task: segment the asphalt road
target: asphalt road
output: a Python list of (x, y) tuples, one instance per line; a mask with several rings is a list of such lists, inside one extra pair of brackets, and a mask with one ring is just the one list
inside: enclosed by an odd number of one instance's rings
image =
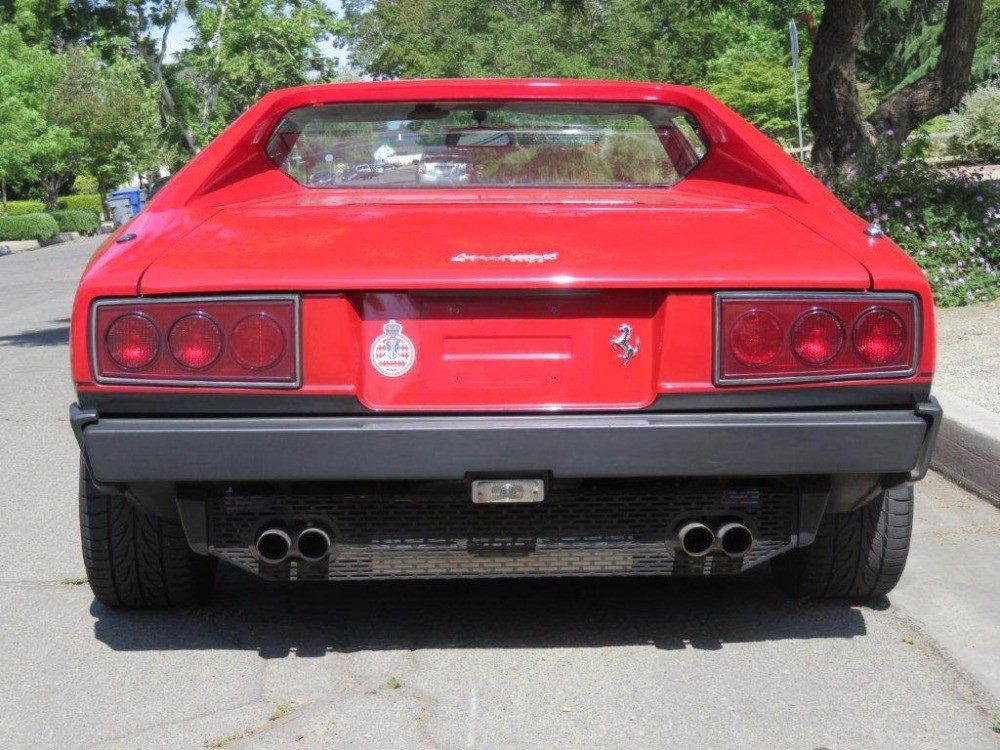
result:
[(7, 750), (58, 748), (379, 748), (539, 748), (682, 748), (828, 750), (999, 748), (1000, 736), (991, 730), (1000, 697), (1000, 512), (933, 475), (920, 487), (918, 521), (910, 569), (897, 593), (871, 607), (790, 601), (776, 593), (765, 570), (732, 580), (633, 580), (423, 584), (267, 585), (230, 568), (221, 573), (216, 604), (185, 612), (121, 613), (95, 604), (87, 586), (72, 583), (84, 574), (77, 539), (76, 494), (77, 452), (65, 414), (72, 395), (67, 362), (67, 320), (75, 282), (95, 243), (87, 241), (0, 259), (0, 748)]

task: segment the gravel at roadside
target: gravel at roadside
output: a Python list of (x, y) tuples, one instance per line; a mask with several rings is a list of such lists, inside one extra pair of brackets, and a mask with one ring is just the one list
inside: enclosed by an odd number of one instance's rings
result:
[(937, 326), (938, 355), (935, 376), (935, 384), (992, 412), (1000, 414), (1000, 300), (989, 303), (955, 308), (938, 309)]

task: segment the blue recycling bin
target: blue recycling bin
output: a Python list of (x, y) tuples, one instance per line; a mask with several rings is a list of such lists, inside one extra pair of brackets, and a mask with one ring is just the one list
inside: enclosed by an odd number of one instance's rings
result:
[(137, 187), (131, 187), (114, 191), (110, 195), (109, 205), (115, 199), (128, 199), (128, 207), (130, 212), (130, 216), (135, 216), (143, 208), (145, 201), (145, 190)]

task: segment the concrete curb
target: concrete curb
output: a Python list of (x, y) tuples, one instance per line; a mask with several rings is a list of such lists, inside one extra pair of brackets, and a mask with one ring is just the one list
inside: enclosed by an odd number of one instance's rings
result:
[(40, 243), (34, 240), (16, 241), (5, 240), (0, 242), (0, 256), (4, 255), (13, 254), (34, 250), (40, 248)]
[(935, 386), (932, 393), (939, 401), (944, 411), (944, 417), (938, 437), (931, 465), (937, 471), (1000, 508), (1000, 414), (996, 414), (961, 397)]
[[(84, 236), (77, 232), (69, 232), (67, 233), (60, 233), (50, 240), (43, 243), (34, 240), (22, 241), (0, 241), (0, 257), (31, 251), (63, 244), (71, 243), (92, 238), (88, 236)], [(108, 233), (100, 231), (94, 236), (102, 236)]]

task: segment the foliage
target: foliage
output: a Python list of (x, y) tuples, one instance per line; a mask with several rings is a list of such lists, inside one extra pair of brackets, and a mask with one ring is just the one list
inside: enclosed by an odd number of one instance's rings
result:
[(1000, 82), (980, 88), (966, 95), (956, 112), (947, 119), (955, 134), (949, 144), (950, 151), (963, 158), (990, 163), (1000, 162)]
[(76, 174), (69, 193), (76, 195), (81, 194), (96, 193), (98, 190), (98, 180), (93, 176), (85, 174)]
[(156, 136), (159, 126), (156, 97), (142, 83), (137, 65), (129, 60), (119, 60), (109, 65), (103, 63), (95, 53), (81, 48), (73, 48), (66, 53), (65, 75), (55, 88), (47, 110), (52, 121), (63, 126), (85, 145), (73, 158), (70, 169), (84, 171), (97, 179), (100, 192), (125, 181), (133, 174), (154, 167), (158, 160)]
[(36, 240), (41, 242), (50, 239), (59, 232), (59, 227), (56, 221), (51, 215), (44, 213), (32, 213), (13, 216), (0, 217), (0, 240), (16, 241), (21, 240)]
[(526, 148), (517, 148), (493, 164), (487, 166), (483, 172), (492, 180), (506, 184), (537, 184), (579, 182), (585, 184), (610, 183), (613, 178), (609, 165), (599, 155), (580, 149), (570, 149), (548, 146)]
[(926, 136), (918, 136), (907, 143), (897, 161), (874, 160), (855, 173), (838, 179), (831, 186), (843, 202), (856, 213), (879, 222), (890, 235), (925, 271), (939, 306), (951, 306), (996, 299), (1000, 294), (1000, 192), (966, 173), (944, 174), (929, 167), (924, 156), (929, 145)]
[(69, 232), (73, 231), (88, 235), (96, 233), (100, 224), (99, 215), (95, 212), (87, 210), (57, 210), (50, 214), (56, 221), (61, 232)]
[(42, 49), (26, 45), (18, 31), (13, 25), (0, 25), (0, 144), (17, 144), (16, 148), (0, 148), (0, 192), (6, 200), (8, 183), (40, 180), (52, 164), (59, 161), (67, 145), (69, 134), (63, 129), (51, 126), (44, 114), (45, 104), (52, 88), (59, 80), (62, 70), (55, 56)]
[(948, 0), (883, 0), (873, 5), (858, 54), (858, 70), (860, 79), (873, 85), (875, 89), (887, 93), (898, 89), (928, 72), (936, 62), (940, 48), (939, 38), (942, 30)]
[(84, 210), (93, 212), (100, 215), (103, 211), (102, 204), (102, 196), (99, 194), (79, 194), (64, 196), (58, 199), (57, 206), (59, 210)]
[[(776, 137), (794, 132), (794, 103), (785, 26), (793, 13), (812, 3), (775, 2), (722, 3), (673, 0), (580, 0), (574, 1), (515, 0), (501, 4), (470, 0), (347, 0), (344, 5), (347, 24), (342, 36), (350, 47), (351, 61), (362, 72), (375, 78), (500, 76), (606, 78), (675, 82), (710, 87), (726, 102)], [(808, 50), (808, 38), (803, 34), (803, 47)]]
[(7, 208), (8, 215), (13, 216), (20, 215), (43, 212), (45, 209), (45, 205), (42, 201), (28, 200), (21, 200), (17, 201), (8, 201)]
[(664, 182), (666, 178), (674, 173), (673, 167), (662, 148), (656, 140), (643, 134), (616, 133), (608, 137), (602, 148), (602, 158), (610, 167), (613, 179), (618, 183), (655, 184)]
[(192, 25), (191, 45), (176, 56), (176, 63), (166, 66), (164, 76), (176, 102), (175, 118), (191, 131), (198, 144), (205, 144), (264, 94), (274, 89), (304, 84), (333, 77), (337, 64), (324, 54), (321, 46), (339, 26), (336, 17), (322, 0), (190, 0), (183, 5)]
[[(774, 138), (789, 141), (797, 136), (796, 110), (791, 71), (789, 65), (779, 59), (771, 59), (763, 57), (741, 60), (735, 60), (728, 57), (722, 58), (725, 64), (712, 64), (713, 73), (709, 83), (709, 90), (755, 126)], [(800, 104), (804, 105), (804, 91), (801, 95)]]

